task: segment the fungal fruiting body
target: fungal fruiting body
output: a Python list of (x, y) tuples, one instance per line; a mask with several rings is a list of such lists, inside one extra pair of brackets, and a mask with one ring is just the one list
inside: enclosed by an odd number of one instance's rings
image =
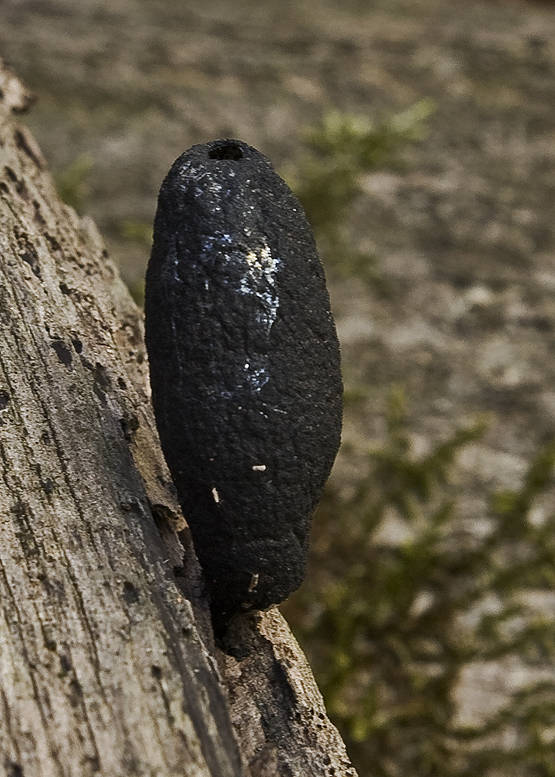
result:
[(266, 157), (241, 141), (221, 140), (192, 147), (175, 161), (161, 187), (155, 221), (153, 247), (146, 278), (146, 335), (154, 410), (163, 451), (166, 457), (207, 583), (213, 613), (223, 622), (239, 611), (265, 608), (283, 600), (303, 582), (310, 518), (333, 463), (340, 443), (342, 400), (339, 348), (322, 267), (302, 207)]

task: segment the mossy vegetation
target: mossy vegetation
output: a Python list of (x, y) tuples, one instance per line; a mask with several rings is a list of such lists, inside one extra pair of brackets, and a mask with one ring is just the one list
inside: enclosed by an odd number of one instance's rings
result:
[[(459, 452), (480, 440), (488, 425), (484, 419), (457, 429), (428, 453), (415, 453), (402, 387), (395, 387), (386, 404), (387, 433), (383, 445), (368, 450), (354, 486), (332, 480), (315, 517), (310, 570), (302, 590), (285, 605), (285, 612), (308, 654), (331, 715), (339, 727), (361, 775), (380, 777), (555, 777), (555, 678), (544, 668), (555, 666), (555, 618), (547, 616), (555, 579), (555, 515), (544, 509), (542, 500), (555, 483), (555, 441), (546, 443), (531, 461), (521, 483), (510, 489), (490, 493), (480, 513), (470, 515), (457, 486)], [(299, 169), (296, 189), (314, 226), (324, 260), (332, 279), (355, 275), (373, 284), (380, 279), (378, 259), (347, 250), (350, 236), (349, 214), (361, 192), (359, 183), (362, 173), (397, 163), (403, 146), (422, 137), (434, 106), (426, 100), (380, 126), (335, 114), (307, 133), (308, 151)], [(461, 718), (459, 693), (465, 672), (481, 666), (516, 670), (521, 680), (507, 683), (508, 691), (492, 705), (492, 712)], [(360, 388), (346, 385), (346, 413), (360, 413)]]
[(121, 236), (125, 239), (145, 246), (150, 249), (152, 245), (153, 233), (152, 224), (143, 221), (127, 219), (123, 221), (119, 226)]
[(286, 174), (286, 179), (301, 200), (317, 236), (319, 248), (329, 273), (337, 278), (353, 275), (371, 284), (380, 283), (379, 261), (374, 254), (354, 248), (352, 209), (361, 191), (361, 176), (384, 166), (400, 166), (402, 152), (405, 147), (424, 138), (427, 132), (428, 122), (436, 107), (431, 99), (422, 99), (404, 111), (374, 122), (370, 118), (334, 112), (325, 115), (320, 123), (307, 129), (303, 134), (304, 150), (296, 162), (294, 170)]
[[(368, 451), (366, 469), (353, 492), (331, 484), (316, 517), (310, 574), (303, 588), (286, 612), (309, 655), (332, 716), (339, 726), (360, 772), (387, 777), (410, 774), (422, 777), (467, 777), (493, 774), (552, 777), (555, 773), (552, 751), (555, 716), (555, 678), (517, 688), (492, 717), (474, 727), (456, 721), (455, 695), (463, 670), (474, 662), (497, 662), (516, 657), (523, 669), (555, 662), (555, 623), (529, 604), (527, 593), (548, 595), (555, 578), (555, 514), (534, 519), (533, 507), (554, 481), (555, 442), (543, 447), (531, 463), (522, 483), (513, 490), (492, 493), (486, 515), (474, 517), (475, 531), (458, 508), (453, 480), (458, 452), (484, 434), (484, 420), (455, 430), (450, 438), (425, 455), (414, 455), (405, 415), (402, 391), (395, 390), (389, 400), (387, 438), (381, 448)], [(397, 540), (384, 539), (393, 524)]]
[(55, 176), (55, 182), (60, 198), (69, 205), (79, 212), (82, 212), (90, 195), (90, 182), (92, 169), (94, 165), (94, 160), (90, 154), (85, 153), (79, 155), (65, 167), (57, 172)]

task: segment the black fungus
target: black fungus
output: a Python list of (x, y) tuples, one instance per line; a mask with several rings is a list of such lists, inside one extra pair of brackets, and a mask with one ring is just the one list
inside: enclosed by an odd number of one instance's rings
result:
[(223, 623), (239, 611), (265, 608), (284, 599), (303, 582), (311, 515), (333, 464), (340, 443), (342, 400), (339, 347), (322, 266), (302, 207), (265, 156), (239, 140), (219, 140), (190, 148), (175, 161), (161, 187), (155, 223), (153, 248), (146, 279), (146, 335), (154, 409), (162, 445), (206, 580), (215, 618)]

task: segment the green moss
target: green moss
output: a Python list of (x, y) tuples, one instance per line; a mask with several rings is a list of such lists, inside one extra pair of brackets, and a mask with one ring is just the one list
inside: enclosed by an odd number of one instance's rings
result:
[(286, 172), (286, 178), (300, 199), (316, 234), (320, 250), (326, 265), (332, 274), (339, 277), (356, 276), (373, 285), (381, 281), (377, 259), (373, 254), (353, 249), (352, 210), (361, 192), (360, 179), (362, 174), (399, 163), (401, 151), (408, 145), (421, 139), (426, 135), (428, 119), (436, 108), (431, 100), (423, 99), (404, 111), (378, 122), (366, 118), (334, 112), (327, 114), (318, 125), (308, 128), (304, 134), (304, 152), (296, 162), (294, 171)]
[(130, 285), (129, 288), (131, 295), (138, 306), (142, 308), (144, 306), (145, 292), (145, 282), (142, 278), (134, 284)]
[(92, 157), (88, 154), (80, 154), (71, 163), (61, 170), (55, 176), (55, 182), (60, 198), (66, 203), (81, 213), (90, 193), (90, 176), (94, 163)]
[(153, 232), (152, 224), (147, 222), (131, 220), (124, 220), (119, 225), (119, 231), (122, 238), (146, 246), (150, 248), (152, 244)]

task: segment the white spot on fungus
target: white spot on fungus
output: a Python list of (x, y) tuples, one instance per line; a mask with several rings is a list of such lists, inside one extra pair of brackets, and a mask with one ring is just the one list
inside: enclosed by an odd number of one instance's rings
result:
[(246, 272), (241, 280), (240, 291), (244, 294), (256, 296), (261, 304), (261, 309), (258, 314), (257, 318), (264, 326), (268, 334), (276, 318), (279, 302), (279, 298), (275, 284), (278, 268), (280, 263), (278, 258), (273, 257), (267, 242), (263, 239), (263, 245), (256, 249), (250, 249), (245, 256), (246, 262)]

